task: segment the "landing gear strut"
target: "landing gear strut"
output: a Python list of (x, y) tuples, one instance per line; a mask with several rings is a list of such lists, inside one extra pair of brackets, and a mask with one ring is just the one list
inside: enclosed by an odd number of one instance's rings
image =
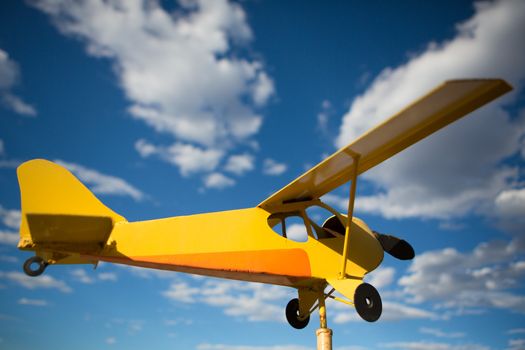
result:
[[(45, 270), (48, 265), (48, 263), (42, 258), (38, 256), (33, 256), (25, 261), (23, 268), (24, 272), (29, 276), (34, 277), (41, 275)], [(34, 268), (35, 266), (36, 264), (36, 269)]]

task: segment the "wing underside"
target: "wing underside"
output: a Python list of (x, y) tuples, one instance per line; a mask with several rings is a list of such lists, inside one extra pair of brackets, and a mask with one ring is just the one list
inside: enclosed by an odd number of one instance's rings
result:
[(357, 174), (359, 175), (422, 139), (502, 95), (511, 90), (511, 86), (502, 79), (478, 79), (476, 80), (459, 80), (447, 81), (384, 122), (366, 133), (353, 142), (339, 150), (259, 204), (263, 208), (270, 211), (284, 203), (318, 198), (350, 180), (357, 162)]

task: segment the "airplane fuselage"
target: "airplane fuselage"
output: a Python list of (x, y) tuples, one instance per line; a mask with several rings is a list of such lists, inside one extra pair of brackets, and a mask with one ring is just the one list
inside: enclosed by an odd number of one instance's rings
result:
[[(326, 277), (336, 276), (338, 271), (333, 268), (340, 265), (344, 238), (340, 237), (317, 239), (310, 234), (305, 242), (297, 242), (280, 235), (271, 228), (267, 220), (271, 213), (256, 206), (253, 208), (176, 217), (146, 221), (116, 223), (107, 241), (107, 245), (100, 254), (82, 256), (86, 258), (131, 265), (233, 279), (298, 287), (302, 285), (310, 285), (317, 280), (322, 282)], [(347, 275), (361, 278), (379, 265), (383, 257), (383, 250), (366, 225), (358, 219), (353, 219), (350, 250), (347, 265)]]

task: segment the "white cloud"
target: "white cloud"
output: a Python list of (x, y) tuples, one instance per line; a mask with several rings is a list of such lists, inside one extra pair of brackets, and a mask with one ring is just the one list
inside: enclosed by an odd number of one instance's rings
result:
[(421, 341), (415, 341), (413, 342), (393, 342), (389, 343), (381, 344), (382, 347), (389, 348), (405, 350), (490, 350), (490, 347), (478, 344), (460, 344), (460, 345), (445, 343), (441, 343)]
[(233, 155), (229, 157), (225, 166), (224, 170), (237, 175), (242, 175), (245, 173), (254, 169), (254, 163), (255, 159), (253, 155), (245, 153), (246, 154)]
[(144, 194), (139, 190), (121, 178), (101, 173), (97, 171), (75, 163), (71, 163), (60, 160), (55, 160), (54, 162), (66, 168), (74, 174), (84, 183), (88, 185), (93, 192), (99, 194), (114, 195), (129, 196), (138, 201), (144, 199)]
[(460, 338), (465, 337), (465, 333), (459, 332), (445, 332), (439, 329), (434, 328), (422, 327), (419, 329), (419, 333), (432, 335), (439, 338)]
[(306, 242), (308, 239), (308, 234), (305, 226), (303, 222), (300, 224), (296, 223), (289, 225), (287, 221), (286, 230), (286, 232), (287, 238), (297, 242)]
[(204, 343), (198, 345), (196, 349), (199, 350), (311, 350), (311, 348), (298, 345), (284, 345), (264, 346), (238, 345), (211, 344), (210, 344)]
[(15, 85), (20, 81), (20, 74), (18, 64), (10, 58), (7, 52), (1, 49), (0, 50), (0, 98), (5, 105), (16, 113), (27, 116), (36, 116), (37, 112), (35, 108), (25, 102), (19, 97), (13, 94), (11, 91)]
[(513, 335), (514, 334), (525, 334), (525, 328), (513, 328), (515, 329), (511, 329), (507, 331), (507, 334)]
[(270, 175), (275, 176), (280, 175), (286, 171), (287, 169), (287, 165), (283, 163), (280, 163), (270, 158), (268, 158), (264, 160), (263, 167), (263, 173), (267, 175)]
[(18, 304), (22, 305), (37, 306), (47, 306), (48, 304), (49, 303), (45, 300), (39, 299), (34, 299), (22, 298), (18, 300)]
[[(524, 117), (513, 118), (501, 107), (516, 100), (517, 92), (485, 107), (403, 152), (364, 175), (365, 179), (373, 182), (381, 193), (359, 198), (356, 204), (358, 210), (382, 215), (391, 218), (421, 217), (447, 219), (475, 212), (490, 215), (494, 206), (494, 200), (501, 191), (510, 188), (517, 175), (517, 168), (502, 166), (502, 161), (519, 151), (520, 139), (525, 133)], [(410, 58), (405, 64), (392, 68), (387, 68), (375, 79), (364, 93), (356, 98), (344, 118), (337, 141), (338, 146), (343, 146), (445, 80), (450, 79), (499, 77), (507, 79), (520, 91), (525, 74), (525, 43), (520, 33), (525, 32), (525, 2), (517, 0), (475, 3), (475, 14), (467, 21), (458, 25), (456, 37), (443, 43), (430, 43), (423, 52)]]
[(525, 313), (525, 296), (513, 294), (512, 290), (520, 286), (525, 275), (525, 262), (523, 258), (524, 242), (516, 239), (510, 242), (494, 241), (479, 244), (470, 252), (462, 253), (452, 248), (426, 252), (415, 257), (408, 270), (408, 274), (399, 279), (399, 284), (403, 289), (404, 295), (409, 297), (409, 301), (413, 303), (420, 303), (429, 301), (437, 303), (437, 307), (446, 311), (454, 311), (458, 310), (462, 313), (467, 313), (472, 309), (481, 309), (489, 307), (503, 309), (514, 312)]
[(508, 345), (507, 350), (521, 350), (525, 349), (525, 339), (511, 339), (508, 341)]
[(177, 281), (171, 284), (170, 289), (164, 292), (163, 295), (168, 298), (179, 302), (188, 303), (196, 303), (196, 302), (223, 309), (225, 314), (234, 317), (238, 317), (252, 321), (272, 321), (285, 322), (284, 317), (283, 308), (287, 301), (293, 297), (291, 290), (277, 286), (242, 282), (211, 279), (198, 279), (191, 285), (183, 281)]
[[(383, 321), (397, 321), (409, 319), (438, 319), (439, 317), (437, 314), (417, 307), (405, 305), (402, 303), (382, 300), (383, 309), (380, 320)], [(331, 302), (329, 306), (332, 306), (332, 318), (334, 323), (339, 324), (350, 322), (364, 322), (352, 308), (345, 304)]]
[(195, 301), (194, 296), (199, 293), (199, 289), (197, 288), (190, 287), (187, 283), (183, 282), (175, 282), (170, 285), (168, 290), (163, 292), (162, 295), (170, 299), (178, 302), (187, 303), (194, 303)]
[(274, 84), (259, 60), (238, 57), (236, 48), (249, 43), (253, 36), (244, 11), (238, 3), (221, 0), (180, 0), (175, 11), (166, 11), (158, 1), (133, 0), (125, 1), (118, 0), (81, 2), (34, 0), (32, 4), (50, 16), (58, 28), (64, 35), (76, 37), (85, 42), (87, 52), (90, 56), (108, 58), (114, 65), (114, 69), (123, 90), (131, 104), (128, 110), (133, 117), (142, 121), (160, 133), (167, 133), (179, 142), (193, 146), (199, 145), (212, 149), (230, 150), (238, 144), (248, 142), (258, 131), (263, 120), (258, 111), (274, 93)]
[(508, 231), (512, 232), (521, 233), (525, 232), (525, 188), (518, 189), (510, 189), (500, 192), (495, 199), (495, 212), (500, 220), (500, 224)]
[(99, 273), (94, 271), (93, 274), (88, 274), (85, 269), (81, 268), (77, 268), (70, 271), (70, 275), (74, 278), (75, 281), (85, 284), (91, 284), (95, 283), (97, 279), (100, 281), (117, 281), (117, 274), (110, 272), (103, 272)]
[(38, 277), (30, 277), (20, 272), (13, 271), (9, 272), (4, 272), (0, 271), (0, 278), (8, 280), (16, 283), (26, 288), (31, 289), (56, 289), (65, 293), (69, 293), (73, 291), (65, 282), (56, 279), (51, 276), (47, 275), (42, 275)]
[(317, 126), (320, 131), (324, 133), (327, 133), (328, 129), (328, 124), (330, 117), (333, 113), (332, 103), (328, 100), (324, 100), (321, 104), (321, 110), (317, 115)]
[(222, 173), (215, 172), (206, 176), (204, 180), (204, 184), (206, 188), (210, 188), (221, 189), (232, 186), (235, 184), (235, 180), (232, 179), (222, 174)]
[(224, 151), (212, 148), (203, 148), (185, 143), (175, 143), (168, 147), (156, 146), (141, 139), (136, 142), (135, 147), (142, 157), (146, 157), (156, 155), (167, 162), (178, 166), (180, 172), (182, 176), (188, 176), (195, 173), (206, 172), (210, 172), (216, 169), (224, 155)]
[(70, 273), (74, 278), (76, 281), (85, 284), (90, 284), (94, 283), (94, 278), (88, 275), (85, 270), (81, 268), (76, 268), (78, 269), (71, 270)]
[(394, 280), (395, 273), (395, 269), (391, 267), (381, 267), (377, 269), (366, 275), (367, 284), (368, 283), (372, 285), (379, 290), (391, 284)]
[(21, 213), (19, 210), (13, 209), (5, 209), (1, 204), (0, 206), (0, 220), (3, 224), (9, 228), (18, 230), (20, 226), (21, 218)]
[(20, 239), (20, 235), (18, 233), (1, 230), (0, 231), (0, 244), (13, 245), (17, 245)]
[(4, 255), (0, 255), (0, 261), (10, 263), (18, 263), (19, 259), (18, 258), (14, 256)]
[(118, 279), (116, 274), (115, 273), (107, 272), (97, 273), (97, 278), (102, 281), (111, 281), (115, 282)]
[(109, 337), (105, 339), (106, 344), (111, 345), (115, 344), (117, 342), (115, 337)]

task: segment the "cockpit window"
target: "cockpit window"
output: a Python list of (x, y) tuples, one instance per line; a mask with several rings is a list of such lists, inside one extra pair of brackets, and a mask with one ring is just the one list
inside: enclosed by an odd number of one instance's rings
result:
[(316, 234), (318, 239), (331, 238), (344, 236), (345, 232), (345, 226), (340, 220), (335, 211), (328, 210), (327, 208), (316, 205), (314, 205), (307, 208), (306, 212), (313, 229)]
[(268, 217), (268, 224), (274, 231), (285, 238), (299, 242), (306, 242), (310, 236), (316, 239), (322, 239), (339, 238), (344, 237), (345, 231), (346, 219), (341, 217), (342, 216), (333, 209), (324, 205), (312, 205), (304, 211), (299, 211), (279, 213), (274, 213)]
[(275, 232), (284, 237), (297, 242), (306, 242), (308, 239), (308, 229), (304, 220), (300, 213), (296, 212), (290, 213), (284, 213), (272, 214), (268, 219), (268, 223), (272, 228)]

